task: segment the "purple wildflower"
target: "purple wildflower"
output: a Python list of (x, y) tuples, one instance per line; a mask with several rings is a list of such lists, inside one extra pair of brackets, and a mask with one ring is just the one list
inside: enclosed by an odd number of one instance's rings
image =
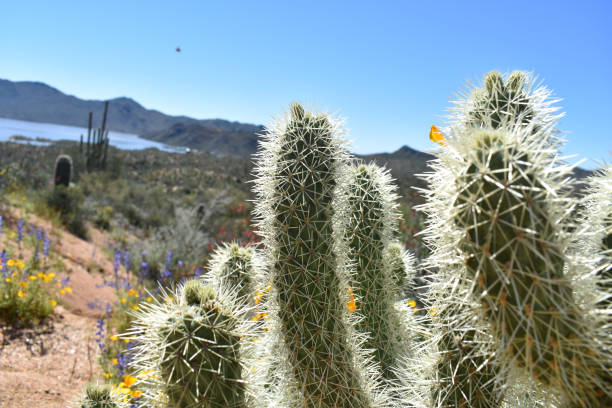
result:
[(173, 255), (172, 251), (168, 251), (164, 264), (164, 270), (161, 275), (162, 278), (166, 278), (171, 277), (172, 273), (169, 268), (172, 261), (172, 255)]
[(45, 232), (43, 240), (43, 253), (45, 260), (48, 258), (49, 254), (49, 247), (50, 241)]
[(105, 321), (102, 319), (98, 319), (97, 322), (96, 327), (97, 329), (95, 333), (96, 337), (96, 340), (101, 351), (104, 353), (106, 352), (104, 340), (104, 329)]
[(194, 273), (194, 277), (197, 278), (201, 275), (201, 268), (199, 267), (197, 267)]
[(23, 232), (24, 220), (18, 220), (17, 224), (17, 228), (18, 238), (20, 244), (23, 238)]
[(130, 266), (130, 258), (129, 251), (125, 250), (124, 249), (123, 256), (123, 263), (127, 273), (129, 276)]
[(121, 263), (121, 253), (119, 250), (115, 250), (114, 261), (113, 265), (114, 269), (114, 275), (117, 276)]
[(116, 355), (117, 361), (117, 375), (120, 376), (120, 377), (124, 375), (127, 368), (128, 359), (126, 355), (124, 354), (119, 353)]

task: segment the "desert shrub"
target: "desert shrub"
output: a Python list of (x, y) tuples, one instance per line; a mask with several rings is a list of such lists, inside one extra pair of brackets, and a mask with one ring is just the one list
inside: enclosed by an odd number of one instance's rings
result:
[(60, 222), (66, 227), (68, 231), (81, 238), (88, 239), (88, 233), (86, 225), (86, 218), (83, 209), (83, 196), (80, 190), (76, 188), (62, 186), (58, 186), (46, 194), (44, 201), (50, 213), (58, 217)]

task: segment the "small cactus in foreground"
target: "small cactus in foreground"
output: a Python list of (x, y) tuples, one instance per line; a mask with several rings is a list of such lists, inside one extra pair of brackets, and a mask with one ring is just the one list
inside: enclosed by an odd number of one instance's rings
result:
[(89, 383), (87, 384), (85, 394), (76, 406), (79, 408), (127, 408), (128, 406), (125, 396), (117, 392), (109, 385), (101, 385)]
[(140, 372), (153, 372), (143, 383), (144, 401), (152, 406), (159, 404), (161, 398), (172, 408), (208, 407), (213, 408), (222, 407), (241, 408), (249, 406), (246, 385), (243, 372), (247, 352), (241, 345), (248, 343), (249, 333), (237, 317), (238, 313), (227, 305), (232, 299), (220, 290), (215, 291), (198, 280), (188, 281), (173, 294), (164, 293), (162, 301), (156, 304), (146, 304), (135, 314), (136, 320), (131, 332), (127, 336), (138, 335), (139, 343), (135, 348), (134, 365)]
[(222, 245), (217, 249), (210, 262), (210, 271), (207, 276), (212, 287), (222, 287), (226, 290), (234, 294), (236, 301), (246, 308), (248, 318), (255, 317), (257, 288), (258, 280), (258, 268), (255, 250), (249, 247), (243, 247), (236, 243)]

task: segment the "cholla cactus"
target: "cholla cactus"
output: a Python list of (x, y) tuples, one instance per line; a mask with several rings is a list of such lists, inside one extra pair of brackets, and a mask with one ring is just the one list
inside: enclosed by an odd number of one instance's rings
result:
[[(440, 269), (429, 284), (422, 298), (427, 312), (425, 315), (415, 315), (414, 331), (418, 332), (420, 340), (413, 342), (412, 354), (403, 366), (400, 377), (403, 387), (404, 405), (416, 408), (499, 408), (505, 396), (507, 371), (502, 371), (494, 361), (493, 337), (488, 333), (488, 326), (478, 318), (478, 304), (470, 299), (470, 283), (452, 267)], [(431, 268), (426, 262), (423, 267)]]
[(339, 127), (325, 114), (315, 115), (305, 112), (300, 104), (291, 104), (289, 121), (280, 123), (265, 135), (256, 172), (255, 188), (257, 195), (255, 211), (258, 218), (258, 226), (264, 238), (265, 250), (269, 281), (273, 282), (271, 297), (270, 319), (277, 323), (271, 328), (279, 336), (286, 361), (282, 362), (290, 376), (284, 388), (284, 396), (277, 399), (277, 403), (303, 407), (370, 407), (375, 405), (370, 373), (349, 320), (347, 284), (348, 272), (337, 267), (343, 263), (336, 258), (344, 254), (336, 249), (337, 241), (333, 227), (343, 205), (336, 205), (336, 188), (349, 159), (339, 135)]
[(127, 336), (138, 336), (133, 365), (141, 373), (151, 373), (143, 381), (143, 399), (148, 406), (167, 406), (175, 408), (200, 407), (231, 407), (240, 408), (249, 406), (249, 395), (244, 376), (249, 354), (248, 345), (253, 336), (247, 322), (237, 318), (242, 312), (235, 304), (235, 299), (221, 289), (213, 290), (197, 280), (192, 280), (177, 289), (176, 293), (164, 293), (160, 302), (143, 305), (135, 314), (135, 323)]
[(469, 129), (450, 134), (449, 148), (442, 151), (433, 165), (437, 175), (429, 177), (433, 186), (429, 203), (424, 207), (435, 220), (427, 239), (437, 247), (431, 260), (441, 266), (464, 264), (463, 274), (472, 281), (471, 290), (473, 298), (482, 303), (482, 311), (492, 328), (498, 363), (516, 365), (522, 368), (533, 380), (562, 392), (566, 400), (579, 407), (606, 406), (605, 392), (609, 392), (609, 378), (605, 364), (611, 360), (610, 351), (603, 348), (602, 318), (595, 315), (576, 283), (588, 280), (588, 274), (566, 256), (571, 241), (568, 215), (571, 211), (568, 195), (570, 166), (556, 166), (558, 159), (551, 148), (550, 128), (533, 125), (499, 131)]
[(77, 404), (77, 408), (128, 408), (127, 398), (109, 385), (101, 385), (89, 383), (86, 388), (85, 394)]
[(542, 86), (535, 87), (533, 76), (520, 71), (516, 71), (504, 77), (498, 72), (492, 71), (485, 76), (484, 83), (484, 88), (476, 88), (468, 91), (458, 100), (453, 102), (454, 106), (451, 110), (451, 117), (455, 127), (459, 126), (465, 128), (510, 129), (517, 127), (531, 126), (534, 132), (543, 129), (550, 129), (562, 115), (556, 114), (558, 108), (552, 105), (559, 100), (552, 99), (550, 90)]
[[(393, 230), (400, 216), (396, 209), (396, 196), (389, 173), (375, 164), (351, 167), (346, 186), (348, 216), (345, 227), (345, 236), (349, 259), (355, 270), (352, 284), (357, 310), (362, 317), (356, 324), (356, 330), (365, 334), (367, 339), (363, 347), (374, 350), (374, 361), (379, 364), (383, 378), (390, 385), (397, 381), (396, 370), (401, 357), (407, 353), (407, 347), (410, 341), (407, 323), (395, 308), (395, 303), (398, 299), (399, 286), (397, 280), (403, 278), (392, 276), (392, 266), (385, 254), (385, 250), (393, 237)], [(404, 268), (403, 275), (407, 274)]]
[(223, 245), (217, 249), (210, 262), (210, 271), (207, 276), (210, 281), (210, 285), (214, 288), (222, 287), (226, 290), (234, 293), (237, 302), (247, 309), (247, 318), (255, 317), (259, 271), (257, 260), (254, 248), (241, 246), (236, 243), (232, 243)]

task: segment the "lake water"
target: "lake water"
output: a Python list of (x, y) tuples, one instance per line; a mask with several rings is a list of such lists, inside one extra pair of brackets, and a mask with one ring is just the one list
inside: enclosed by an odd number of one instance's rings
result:
[[(87, 138), (87, 128), (83, 128), (63, 125), (23, 121), (4, 118), (0, 118), (0, 142), (8, 141), (11, 136), (18, 135), (24, 136), (32, 139), (41, 138), (56, 141), (63, 140), (80, 141), (80, 136), (84, 135), (84, 142)], [(156, 148), (164, 151), (184, 153), (188, 149), (181, 147), (169, 146), (161, 143), (141, 138), (138, 135), (109, 131), (109, 144), (117, 148), (127, 150), (136, 150), (150, 148)], [(49, 142), (31, 141), (16, 141), (20, 143), (26, 143), (40, 145), (48, 145)]]

